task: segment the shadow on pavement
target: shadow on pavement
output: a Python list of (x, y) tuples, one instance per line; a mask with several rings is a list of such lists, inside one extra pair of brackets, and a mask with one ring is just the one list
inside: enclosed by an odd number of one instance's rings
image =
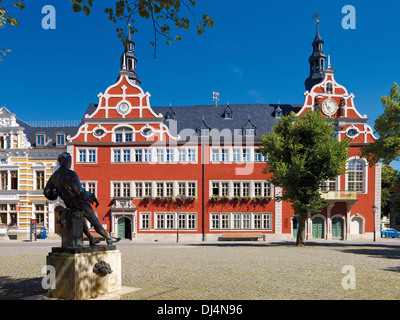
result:
[(6, 276), (0, 276), (0, 300), (18, 300), (30, 296), (42, 294), (46, 293), (46, 290), (43, 289), (41, 283), (43, 278), (26, 278), (16, 279)]

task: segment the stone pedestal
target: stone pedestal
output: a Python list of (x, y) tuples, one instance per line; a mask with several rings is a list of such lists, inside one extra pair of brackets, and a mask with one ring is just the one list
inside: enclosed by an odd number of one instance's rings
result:
[(109, 246), (103, 246), (71, 248), (52, 248), (52, 252), (49, 253), (46, 260), (48, 265), (53, 266), (55, 270), (55, 288), (48, 291), (48, 296), (52, 298), (71, 300), (80, 300), (105, 297), (111, 293), (121, 290), (121, 254), (113, 244)]
[(73, 210), (67, 208), (60, 211), (61, 217), (61, 221), (60, 221), (62, 228), (62, 248), (73, 247), (84, 247), (83, 240), (83, 224), (85, 223), (83, 220), (83, 213), (79, 211)]

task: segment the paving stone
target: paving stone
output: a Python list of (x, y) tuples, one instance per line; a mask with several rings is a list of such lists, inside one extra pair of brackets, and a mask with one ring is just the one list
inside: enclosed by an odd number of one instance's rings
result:
[[(126, 300), (132, 299), (137, 300), (242, 300), (299, 299), (321, 300), (352, 299), (400, 299), (400, 241), (388, 240), (377, 243), (367, 242), (362, 243), (342, 242), (311, 242), (302, 248), (296, 248), (293, 243), (284, 242), (230, 243), (152, 243), (128, 241), (122, 241), (116, 246), (122, 255), (122, 286), (142, 289), (122, 296)], [(59, 241), (49, 240), (43, 240), (36, 242), (0, 241), (0, 299), (17, 299), (43, 293), (40, 280), (45, 276), (41, 272), (51, 248), (59, 245)], [(342, 268), (349, 265), (354, 267), (356, 288), (344, 290), (341, 282), (348, 273), (342, 273)]]

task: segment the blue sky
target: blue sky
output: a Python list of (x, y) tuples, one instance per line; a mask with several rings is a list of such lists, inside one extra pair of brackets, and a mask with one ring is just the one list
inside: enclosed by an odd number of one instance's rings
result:
[[(400, 82), (400, 49), (398, 15), (400, 3), (394, 0), (326, 1), (307, 0), (303, 1), (285, 0), (280, 1), (198, 0), (194, 10), (200, 17), (205, 13), (214, 18), (214, 26), (201, 36), (196, 35), (195, 22), (190, 31), (178, 31), (184, 40), (166, 46), (164, 39), (160, 38), (156, 59), (152, 58), (155, 50), (148, 44), (154, 34), (151, 27), (140, 20), (137, 26), (141, 31), (133, 37), (136, 44), (135, 52), (138, 58), (137, 72), (142, 81), (142, 88), (151, 93), (151, 106), (162, 106), (170, 104), (174, 106), (212, 104), (212, 91), (219, 91), (221, 104), (254, 103), (303, 103), (304, 83), (309, 71), (308, 59), (312, 51), (311, 44), (315, 36), (315, 22), (312, 18), (315, 12), (320, 12), (320, 34), (325, 42), (324, 52), (331, 55), (332, 66), (336, 71), (336, 80), (355, 95), (355, 103), (361, 114), (368, 114), (370, 126), (382, 112), (381, 96), (388, 95), (394, 82)], [(26, 11), (14, 10), (22, 25), (16, 27), (6, 27), (0, 31), (0, 48), (8, 48), (12, 50), (0, 64), (0, 105), (5, 105), (22, 120), (76, 120), (81, 119), (89, 103), (98, 103), (97, 95), (117, 80), (122, 44), (114, 29), (125, 25), (116, 25), (107, 19), (103, 7), (112, 1), (97, 0), (90, 16), (72, 12), (70, 1), (58, 0), (26, 0)], [(356, 30), (346, 30), (342, 28), (342, 8), (346, 5), (353, 5), (356, 10)], [(56, 10), (56, 30), (44, 30), (41, 25), (44, 15), (41, 11), (44, 5), (53, 5)], [(5, 4), (14, 2), (5, 0)]]

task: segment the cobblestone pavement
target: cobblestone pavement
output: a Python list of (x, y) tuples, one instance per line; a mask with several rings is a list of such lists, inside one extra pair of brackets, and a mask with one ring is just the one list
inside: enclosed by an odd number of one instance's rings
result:
[[(162, 243), (123, 241), (116, 246), (122, 252), (122, 285), (142, 289), (125, 295), (121, 299), (149, 300), (212, 300), (217, 299), (232, 300), (305, 299), (309, 300), (364, 299), (400, 299), (400, 239), (384, 239), (378, 242), (309, 242), (304, 248), (296, 248), (293, 242), (274, 242)], [(39, 240), (35, 242), (15, 241), (0, 241), (0, 299), (15, 299), (45, 293), (40, 284), (44, 275), (41, 271), (51, 247), (60, 246), (60, 241), (48, 240)], [(342, 287), (342, 281), (351, 275), (341, 271), (346, 266), (353, 266), (355, 273), (355, 289)]]

